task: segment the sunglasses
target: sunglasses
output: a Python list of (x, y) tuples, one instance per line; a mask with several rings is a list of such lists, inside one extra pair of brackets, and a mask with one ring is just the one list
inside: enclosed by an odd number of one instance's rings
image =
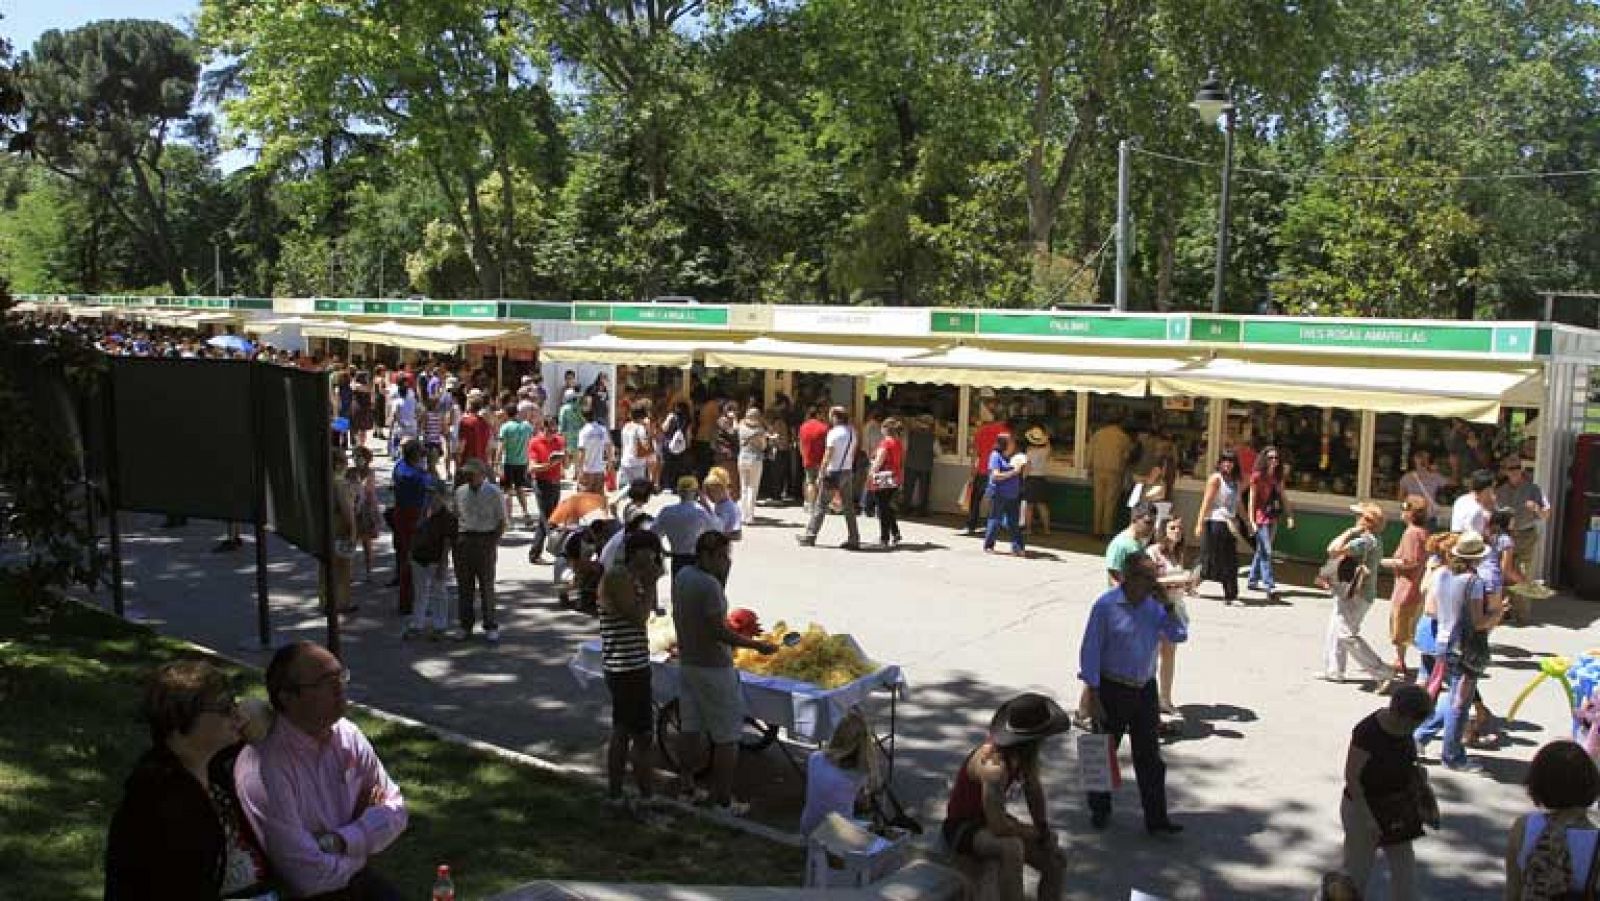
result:
[(201, 712), (209, 712), (225, 717), (231, 717), (237, 714), (240, 707), (238, 697), (229, 696), (225, 698), (200, 707)]

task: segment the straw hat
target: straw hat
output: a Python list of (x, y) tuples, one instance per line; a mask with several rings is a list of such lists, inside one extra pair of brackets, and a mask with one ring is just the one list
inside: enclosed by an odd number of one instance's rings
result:
[(1035, 447), (1042, 446), (1048, 443), (1049, 439), (1048, 435), (1042, 427), (1034, 426), (1027, 430), (1024, 436), (1028, 444)]
[(1461, 534), (1451, 552), (1452, 556), (1464, 560), (1478, 560), (1487, 555), (1488, 549), (1482, 537), (1478, 532), (1469, 530)]

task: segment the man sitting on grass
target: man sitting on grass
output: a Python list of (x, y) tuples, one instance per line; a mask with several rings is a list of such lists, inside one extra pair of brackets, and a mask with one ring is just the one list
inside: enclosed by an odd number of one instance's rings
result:
[(240, 752), (236, 775), (241, 803), (275, 870), (294, 898), (314, 898), (320, 901), (399, 901), (395, 888), (369, 867), (369, 859), (391, 845), (406, 829), (408, 818), (405, 801), (361, 730), (344, 716), (349, 672), (331, 652), (313, 642), (299, 641), (278, 649), (265, 672), (269, 700), (279, 715), (265, 740)]

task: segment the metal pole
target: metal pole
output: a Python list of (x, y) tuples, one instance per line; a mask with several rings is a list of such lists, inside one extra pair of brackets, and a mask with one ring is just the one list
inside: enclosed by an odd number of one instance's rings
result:
[(384, 248), (380, 245), (379, 252), (379, 263), (377, 277), (377, 297), (381, 299), (385, 296), (384, 291), (384, 267), (385, 261)]
[[(262, 404), (255, 402), (257, 428), (254, 441), (253, 466), (256, 507), (254, 520), (258, 638), (260, 647), (265, 650), (271, 646), (269, 608), (269, 596), (266, 542), (267, 486), (265, 448), (262, 439)], [(264, 368), (267, 364), (256, 363), (252, 383), (255, 399), (261, 398), (265, 392), (260, 387), (260, 382), (265, 376)]]
[(1231, 175), (1234, 147), (1235, 112), (1230, 109), (1225, 112), (1225, 154), (1221, 180), (1221, 193), (1219, 207), (1218, 232), (1212, 304), (1212, 313), (1222, 313), (1228, 246), (1228, 231), (1231, 183)]
[(107, 458), (105, 475), (107, 484), (109, 537), (110, 544), (113, 609), (118, 618), (125, 616), (124, 584), (122, 574), (122, 553), (119, 514), (121, 506), (120, 483), (120, 458), (117, 437), (115, 378), (116, 365), (114, 361), (111, 368), (105, 377), (105, 401)]
[(1123, 311), (1127, 310), (1128, 275), (1131, 233), (1131, 216), (1129, 207), (1130, 181), (1130, 142), (1124, 138), (1118, 144), (1118, 162), (1115, 303), (1115, 310)]

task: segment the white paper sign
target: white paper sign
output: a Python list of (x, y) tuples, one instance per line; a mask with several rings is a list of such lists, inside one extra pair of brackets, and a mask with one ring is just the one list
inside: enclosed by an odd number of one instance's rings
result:
[(1076, 736), (1077, 753), (1081, 786), (1083, 792), (1110, 792), (1114, 789), (1109, 750), (1110, 735), (1102, 733), (1081, 733)]

